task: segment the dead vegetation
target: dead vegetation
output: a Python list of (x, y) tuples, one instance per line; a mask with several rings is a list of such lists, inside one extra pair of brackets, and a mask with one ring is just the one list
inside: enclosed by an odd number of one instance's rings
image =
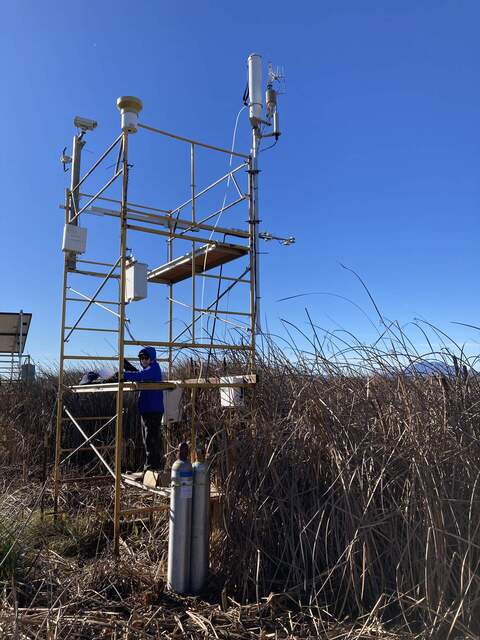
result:
[[(201, 598), (178, 598), (165, 592), (166, 522), (163, 514), (150, 521), (125, 522), (120, 560), (111, 558), (110, 488), (79, 488), (62, 498), (66, 518), (54, 526), (49, 518), (40, 519), (39, 506), (42, 499), (47, 510), (51, 500), (51, 486), (42, 479), (43, 434), (48, 425), (55, 391), (51, 380), (44, 379), (27, 389), (1, 387), (2, 439), (16, 442), (4, 464), (1, 509), (2, 542), (0, 556), (3, 593), (0, 628), (6, 637), (31, 638), (169, 638), (180, 637), (257, 638), (457, 638), (477, 638), (480, 634), (480, 384), (472, 364), (455, 345), (428, 359), (442, 359), (455, 368), (451, 375), (405, 375), (404, 367), (420, 357), (395, 326), (374, 348), (337, 341), (328, 345), (315, 335), (305, 338), (306, 348), (286, 354), (268, 342), (259, 361), (260, 380), (241, 413), (224, 410), (205, 393), (198, 394), (199, 421), (218, 484), (225, 493), (220, 516), (212, 533), (212, 580)], [(171, 435), (172, 443), (189, 429), (190, 410), (187, 397), (183, 423)], [(47, 458), (51, 465), (51, 442)]]

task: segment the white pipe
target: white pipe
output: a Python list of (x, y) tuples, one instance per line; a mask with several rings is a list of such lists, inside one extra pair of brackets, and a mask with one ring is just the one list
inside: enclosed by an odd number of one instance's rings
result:
[(248, 75), (249, 97), (249, 115), (252, 126), (256, 128), (261, 120), (263, 104), (262, 79), (262, 59), (259, 54), (253, 53), (248, 58)]

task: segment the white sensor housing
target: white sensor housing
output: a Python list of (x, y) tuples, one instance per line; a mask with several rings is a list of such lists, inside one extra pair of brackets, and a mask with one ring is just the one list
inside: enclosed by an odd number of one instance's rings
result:
[(261, 120), (262, 116), (263, 101), (262, 82), (262, 59), (259, 54), (253, 53), (248, 58), (248, 75), (249, 97), (249, 116), (252, 126), (256, 128)]
[(64, 226), (62, 250), (65, 252), (70, 252), (76, 254), (84, 254), (86, 250), (87, 228), (71, 224), (65, 224)]
[[(220, 403), (222, 407), (231, 407), (231, 408), (244, 406), (244, 387), (220, 387)], [(243, 382), (243, 376), (226, 376), (224, 377), (220, 377), (220, 383), (232, 384), (241, 383)]]
[(137, 132), (138, 116), (143, 107), (143, 103), (139, 98), (132, 96), (122, 96), (117, 99), (117, 107), (121, 113), (121, 128), (131, 133)]
[(134, 261), (127, 264), (126, 269), (126, 278), (125, 301), (128, 302), (137, 301), (147, 297), (147, 274), (148, 268), (147, 264)]

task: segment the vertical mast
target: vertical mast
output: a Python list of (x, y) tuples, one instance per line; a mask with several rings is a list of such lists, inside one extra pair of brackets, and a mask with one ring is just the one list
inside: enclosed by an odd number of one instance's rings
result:
[[(80, 197), (78, 184), (80, 180), (81, 162), (81, 156), (82, 150), (85, 145), (85, 140), (83, 140), (84, 132), (83, 129), (80, 135), (75, 135), (73, 139), (72, 150), (71, 183), (70, 181), (70, 213), (68, 221), (70, 224), (78, 225), (78, 218), (75, 217), (79, 209)], [(70, 270), (75, 269), (76, 265), (76, 254), (72, 252), (66, 253), (67, 261), (67, 268)], [(74, 218), (73, 222), (70, 223), (70, 218)]]
[[(67, 284), (68, 286), (68, 269), (69, 253), (65, 252), (64, 257), (61, 318), (60, 339), (59, 369), (58, 382), (56, 417), (55, 448), (54, 481), (54, 518), (56, 519), (58, 515), (58, 502), (60, 486), (60, 465), (62, 434), (63, 400), (64, 370), (65, 336)], [(65, 200), (65, 224), (67, 224), (72, 216), (71, 208), (71, 193), (66, 189)]]
[(19, 379), (21, 379), (21, 369), (23, 349), (23, 310), (20, 310), (20, 314), (19, 321), (20, 319), (19, 334), (19, 342), (18, 363), (18, 371)]
[(260, 138), (260, 128), (263, 102), (262, 87), (262, 59), (260, 55), (253, 53), (248, 58), (249, 113), (249, 117), (252, 128), (252, 148), (251, 152), (252, 160), (251, 170), (252, 174), (252, 204), (253, 210), (252, 223), (254, 226), (254, 241), (255, 271), (250, 277), (254, 277), (255, 285), (255, 330), (257, 334), (261, 331), (260, 284), (260, 270), (258, 246), (259, 209), (258, 186), (258, 158)]
[(119, 549), (121, 505), (121, 477), (123, 430), (123, 404), (124, 394), (123, 379), (125, 340), (126, 270), (127, 235), (128, 180), (129, 167), (128, 162), (128, 147), (129, 135), (137, 131), (138, 115), (143, 106), (141, 100), (132, 96), (123, 96), (117, 99), (117, 107), (121, 113), (122, 141), (122, 185), (120, 223), (120, 276), (119, 309), (118, 344), (118, 384), (116, 408), (115, 455), (115, 488), (114, 511), (114, 554), (119, 555)]
[(120, 228), (120, 272), (119, 305), (118, 344), (118, 386), (116, 402), (115, 460), (115, 488), (114, 511), (114, 554), (119, 555), (120, 518), (121, 502), (121, 474), (123, 427), (123, 371), (124, 349), (125, 315), (126, 262), (127, 211), (128, 171), (128, 131), (124, 129), (122, 137), (123, 158), (122, 163), (122, 186)]

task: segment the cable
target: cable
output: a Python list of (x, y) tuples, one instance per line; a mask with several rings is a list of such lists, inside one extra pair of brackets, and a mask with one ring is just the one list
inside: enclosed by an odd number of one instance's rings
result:
[(260, 151), (259, 152), (259, 153), (264, 152), (274, 147), (277, 143), (278, 141), (278, 137), (272, 144), (265, 148)]

